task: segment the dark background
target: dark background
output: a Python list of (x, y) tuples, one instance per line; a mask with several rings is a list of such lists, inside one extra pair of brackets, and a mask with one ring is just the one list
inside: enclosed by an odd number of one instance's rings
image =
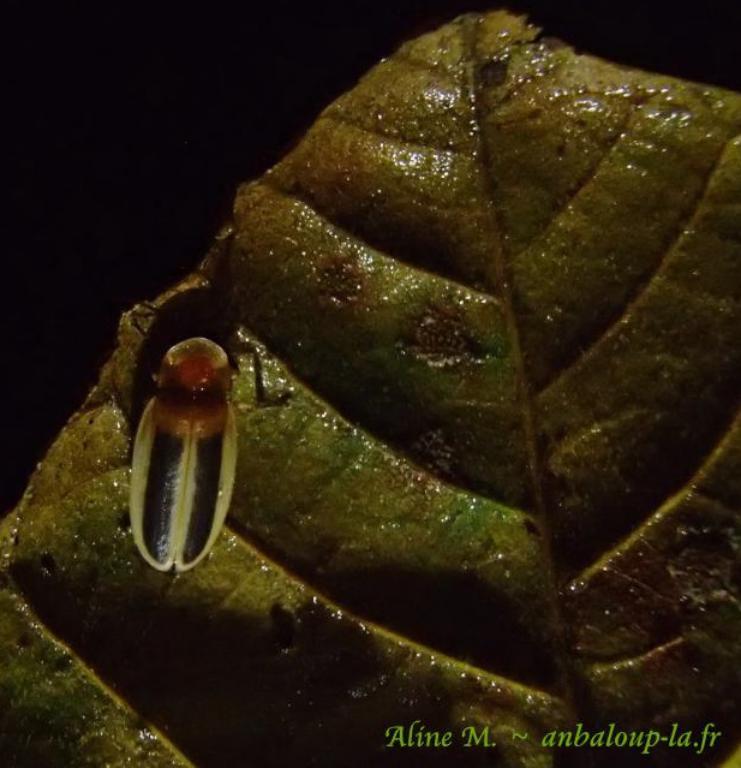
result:
[[(16, 502), (32, 469), (68, 416), (78, 407), (113, 344), (118, 315), (136, 301), (152, 297), (194, 267), (227, 216), (236, 183), (259, 174), (276, 161), (328, 102), (347, 89), (371, 66), (405, 40), (466, 11), (489, 9), (497, 3), (459, 0), (293, 3), (274, 1), (230, 6), (172, 4), (138, 10), (132, 5), (66, 3), (64, 8), (6, 1), (1, 19), (3, 63), (2, 125), (9, 132), (4, 143), (3, 179), (11, 197), (3, 233), (1, 415), (0, 516)], [(705, 0), (679, 10), (678, 4), (626, 0), (604, 4), (594, 1), (514, 0), (505, 7), (526, 13), (548, 33), (588, 52), (629, 65), (741, 90), (741, 3), (730, 0)]]

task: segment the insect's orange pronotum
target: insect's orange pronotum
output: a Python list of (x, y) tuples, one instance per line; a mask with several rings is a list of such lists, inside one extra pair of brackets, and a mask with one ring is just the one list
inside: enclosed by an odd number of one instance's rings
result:
[(229, 506), (233, 486), (236, 458), (236, 431), (233, 409), (228, 399), (231, 382), (231, 370), (227, 356), (221, 347), (207, 338), (186, 339), (170, 348), (164, 356), (159, 372), (155, 377), (157, 391), (142, 413), (133, 448), (130, 499), (130, 516), (134, 540), (143, 558), (154, 568), (161, 571), (184, 571), (190, 569), (208, 554), (220, 532)]

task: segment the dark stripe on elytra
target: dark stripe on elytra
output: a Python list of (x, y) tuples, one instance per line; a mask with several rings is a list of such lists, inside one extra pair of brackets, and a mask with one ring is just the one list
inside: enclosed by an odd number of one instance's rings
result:
[(191, 516), (183, 556), (184, 563), (192, 562), (202, 551), (211, 532), (219, 486), (223, 440), (223, 434), (220, 433), (197, 441), (197, 456), (195, 478), (195, 491)]
[(154, 436), (150, 458), (149, 472), (147, 478), (143, 519), (143, 536), (146, 547), (153, 558), (161, 563), (167, 560), (169, 552), (169, 538), (171, 514), (174, 510), (178, 484), (178, 474), (184, 446), (184, 439), (159, 431)]

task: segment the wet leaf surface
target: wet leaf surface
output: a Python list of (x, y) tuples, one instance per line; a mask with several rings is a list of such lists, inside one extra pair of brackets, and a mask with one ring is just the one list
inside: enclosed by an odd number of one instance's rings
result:
[[(417, 764), (420, 752), (384, 749), (386, 727), (413, 721), (456, 733), (456, 747), (424, 750), (425, 764), (530, 766), (631, 765), (647, 758), (624, 750), (560, 753), (539, 746), (543, 733), (581, 721), (591, 728), (614, 721), (624, 729), (697, 728), (712, 720), (724, 734), (716, 751), (656, 750), (655, 765), (733, 765), (739, 737), (741, 421), (738, 416), (741, 351), (741, 100), (736, 94), (617, 67), (552, 44), (519, 18), (495, 13), (463, 18), (403, 46), (321, 114), (300, 144), (261, 179), (239, 189), (232, 220), (197, 273), (152, 303), (137, 306), (122, 319), (117, 347), (82, 409), (70, 421), (38, 468), (18, 509), (3, 521), (0, 608), (0, 748), (11, 766), (128, 765), (276, 766)], [(137, 556), (127, 525), (130, 439), (164, 349), (189, 335), (208, 335), (225, 345), (234, 366), (239, 448), (236, 486), (227, 530), (206, 563), (179, 577), (154, 572)], [(490, 729), (494, 748), (462, 748), (457, 734), (466, 725)]]

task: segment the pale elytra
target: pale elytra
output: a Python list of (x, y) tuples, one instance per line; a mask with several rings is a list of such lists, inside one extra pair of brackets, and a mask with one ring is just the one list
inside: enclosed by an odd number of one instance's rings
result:
[(134, 541), (142, 557), (154, 568), (161, 571), (187, 571), (208, 555), (224, 523), (232, 494), (236, 460), (236, 429), (233, 408), (228, 399), (231, 382), (231, 370), (226, 353), (219, 345), (205, 338), (196, 337), (181, 342), (167, 350), (156, 378), (157, 391), (144, 408), (135, 438), (131, 468), (130, 513)]

